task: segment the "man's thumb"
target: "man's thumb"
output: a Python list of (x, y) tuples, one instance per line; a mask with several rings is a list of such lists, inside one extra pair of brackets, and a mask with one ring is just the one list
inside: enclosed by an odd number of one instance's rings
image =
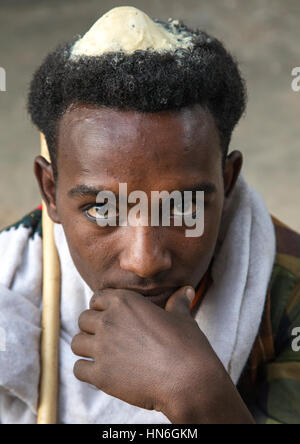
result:
[(171, 295), (166, 304), (165, 309), (166, 311), (179, 313), (186, 314), (190, 314), (190, 307), (193, 300), (195, 296), (195, 292), (192, 286), (186, 286), (181, 288)]

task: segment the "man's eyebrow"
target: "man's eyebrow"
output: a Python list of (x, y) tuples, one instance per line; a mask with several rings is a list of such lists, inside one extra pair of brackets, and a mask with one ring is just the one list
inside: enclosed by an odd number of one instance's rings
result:
[(216, 187), (213, 183), (209, 182), (202, 182), (198, 184), (190, 187), (185, 187), (184, 189), (180, 190), (181, 192), (186, 191), (190, 191), (194, 192), (199, 191), (204, 191), (204, 192), (209, 194), (217, 192), (217, 188)]
[(78, 185), (76, 186), (70, 190), (67, 193), (69, 197), (82, 197), (89, 196), (96, 197), (99, 192), (105, 190), (102, 188), (96, 188), (92, 186), (84, 185)]
[[(97, 196), (99, 192), (104, 190), (104, 188), (98, 188), (91, 186), (85, 185), (81, 184), (83, 185), (78, 185), (71, 189), (67, 193), (69, 197), (83, 197), (90, 196), (95, 197)], [(216, 186), (212, 183), (208, 182), (203, 182), (197, 185), (179, 190), (180, 192), (189, 191), (195, 192), (198, 191), (203, 191), (210, 194), (216, 192), (217, 190)]]

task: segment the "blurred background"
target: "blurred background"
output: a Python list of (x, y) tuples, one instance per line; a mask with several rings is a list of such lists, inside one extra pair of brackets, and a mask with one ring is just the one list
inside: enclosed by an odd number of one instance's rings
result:
[(40, 204), (40, 197), (33, 173), (33, 159), (39, 152), (39, 135), (27, 116), (25, 103), (29, 83), (33, 73), (47, 53), (58, 44), (70, 40), (75, 34), (84, 34), (99, 16), (116, 6), (127, 5), (136, 6), (151, 16), (166, 20), (170, 17), (184, 20), (187, 25), (205, 30), (223, 41), (225, 45), (237, 58), (247, 83), (249, 98), (247, 113), (238, 126), (232, 139), (231, 150), (238, 149), (244, 154), (243, 172), (248, 182), (261, 193), (271, 213), (300, 232), (300, 92), (294, 92), (291, 87), (292, 79), (291, 72), (294, 67), (300, 66), (300, 0), (183, 0), (122, 1), (102, 0), (38, 0), (0, 0), (0, 66), (6, 69), (6, 92), (0, 92), (0, 229), (15, 221)]

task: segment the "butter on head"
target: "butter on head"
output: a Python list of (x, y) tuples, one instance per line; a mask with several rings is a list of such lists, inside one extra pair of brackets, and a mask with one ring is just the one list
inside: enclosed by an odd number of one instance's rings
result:
[(193, 46), (192, 41), (192, 36), (186, 32), (180, 32), (177, 28), (178, 21), (170, 22), (171, 32), (160, 24), (154, 22), (148, 15), (136, 8), (127, 6), (114, 8), (98, 19), (95, 23), (83, 37), (75, 42), (71, 52), (71, 58), (75, 58), (79, 56), (99, 56), (108, 52), (116, 52), (121, 51), (125, 53), (132, 53), (137, 50), (170, 51), (174, 51), (179, 48), (186, 49)]

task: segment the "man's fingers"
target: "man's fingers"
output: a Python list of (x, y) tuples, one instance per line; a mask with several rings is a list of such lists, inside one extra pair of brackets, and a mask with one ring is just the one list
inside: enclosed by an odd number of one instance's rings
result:
[(109, 307), (112, 297), (119, 292), (121, 291), (117, 289), (105, 288), (107, 289), (100, 290), (95, 293), (92, 297), (90, 301), (89, 308), (95, 310), (105, 310)]
[(144, 300), (143, 296), (134, 291), (123, 289), (108, 288), (101, 290), (97, 291), (92, 297), (90, 301), (89, 308), (95, 310), (102, 311), (108, 309), (112, 305), (116, 303), (118, 304), (123, 301), (127, 300), (127, 298), (140, 298), (140, 300)]
[(97, 322), (99, 322), (99, 311), (91, 310), (84, 310), (80, 315), (78, 321), (78, 325), (80, 329), (81, 330), (87, 333), (91, 334), (95, 334), (96, 330)]
[(73, 368), (73, 372), (76, 378), (83, 382), (87, 382), (88, 383), (93, 384), (94, 367), (95, 363), (93, 362), (82, 359), (76, 361)]
[(93, 358), (94, 356), (93, 343), (94, 345), (93, 337), (94, 339), (93, 335), (85, 334), (87, 333), (80, 333), (73, 337), (71, 344), (71, 348), (74, 354), (80, 356), (82, 356), (88, 358)]
[(89, 307), (92, 310), (100, 310), (98, 311), (105, 310), (107, 307), (107, 302), (104, 298), (103, 292), (102, 292), (98, 294), (94, 294), (90, 300)]
[(186, 286), (181, 288), (171, 295), (166, 304), (165, 309), (166, 311), (179, 313), (191, 315), (190, 307), (193, 300), (195, 296), (195, 292), (192, 286)]

